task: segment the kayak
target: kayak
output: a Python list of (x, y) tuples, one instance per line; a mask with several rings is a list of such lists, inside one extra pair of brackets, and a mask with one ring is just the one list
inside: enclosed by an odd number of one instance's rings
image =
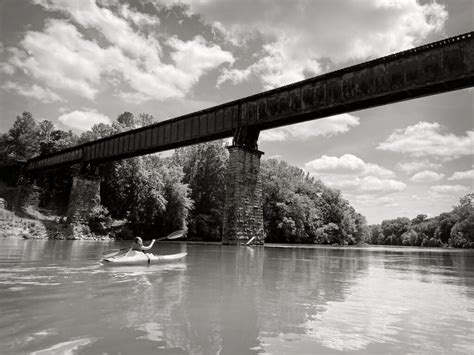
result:
[(166, 255), (157, 255), (149, 253), (145, 253), (138, 251), (130, 251), (127, 255), (121, 254), (114, 256), (102, 259), (101, 262), (105, 265), (141, 265), (154, 264), (173, 261), (179, 260), (185, 257), (188, 253), (182, 253)]

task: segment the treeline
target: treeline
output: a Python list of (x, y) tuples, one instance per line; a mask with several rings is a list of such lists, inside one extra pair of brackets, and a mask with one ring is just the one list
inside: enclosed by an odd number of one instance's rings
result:
[[(34, 182), (45, 189), (40, 206), (49, 209), (54, 209), (63, 214), (67, 207), (72, 177), (80, 173), (98, 174), (102, 178), (101, 191), (102, 205), (90, 212), (89, 225), (94, 233), (104, 233), (114, 220), (126, 220), (127, 226), (118, 237), (130, 238), (138, 234), (147, 237), (162, 235), (177, 229), (187, 228), (189, 240), (221, 241), (225, 192), (225, 177), (228, 153), (222, 141), (218, 141), (178, 149), (169, 157), (164, 158), (156, 154), (104, 163), (95, 167), (75, 165), (35, 174)], [(264, 221), (267, 242), (353, 245), (367, 242), (374, 244), (473, 247), (473, 225), (472, 194), (465, 197), (453, 211), (430, 219), (421, 214), (413, 220), (402, 218), (383, 222), (380, 226), (368, 226), (365, 217), (358, 213), (341, 195), (339, 191), (331, 189), (301, 169), (289, 165), (283, 161), (270, 159), (261, 161)], [(97, 139), (152, 123), (154, 119), (151, 115), (142, 114), (137, 117), (126, 111), (110, 124), (97, 124), (79, 136), (70, 131), (59, 130), (49, 121), (36, 122), (30, 113), (26, 112), (17, 118), (11, 129), (0, 137), (0, 163), (16, 160), (26, 160), (38, 154), (51, 153), (69, 146)]]
[(443, 213), (436, 217), (430, 218), (422, 214), (411, 220), (405, 217), (402, 217), (390, 220), (385, 220), (379, 225), (370, 225), (371, 234), (368, 242), (372, 244), (413, 246), (427, 246), (431, 247), (446, 246), (461, 248), (474, 248), (474, 193), (470, 193), (460, 199), (459, 205), (453, 207), (453, 211)]

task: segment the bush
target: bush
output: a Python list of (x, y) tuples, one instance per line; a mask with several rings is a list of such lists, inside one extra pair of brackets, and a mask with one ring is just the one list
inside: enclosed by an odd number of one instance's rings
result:
[(88, 219), (88, 224), (91, 232), (98, 234), (103, 235), (107, 234), (107, 230), (111, 227), (113, 221), (111, 217), (107, 208), (101, 205), (93, 208), (89, 214)]

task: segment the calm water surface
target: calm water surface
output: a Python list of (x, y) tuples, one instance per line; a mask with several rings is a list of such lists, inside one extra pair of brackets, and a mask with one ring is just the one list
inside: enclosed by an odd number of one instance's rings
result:
[(207, 245), (161, 244), (161, 252), (165, 254), (185, 251), (189, 254), (183, 262), (158, 265), (130, 267), (102, 267), (97, 261), (103, 251), (118, 245), (96, 242), (40, 241), (5, 239), (0, 241), (0, 354), (7, 354), (245, 354), (319, 354), (352, 353), (395, 354), (474, 353), (474, 252), (407, 248), (332, 249), (240, 248)]

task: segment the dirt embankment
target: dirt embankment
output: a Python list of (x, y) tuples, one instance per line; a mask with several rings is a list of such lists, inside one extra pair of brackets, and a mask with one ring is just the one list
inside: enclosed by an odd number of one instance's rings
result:
[(74, 240), (78, 239), (107, 240), (112, 239), (107, 235), (96, 235), (90, 232), (86, 226), (70, 225), (66, 224), (64, 217), (54, 215), (40, 212), (35, 210), (29, 209), (23, 213), (16, 213), (6, 209), (0, 205), (0, 238), (6, 238), (43, 239)]

